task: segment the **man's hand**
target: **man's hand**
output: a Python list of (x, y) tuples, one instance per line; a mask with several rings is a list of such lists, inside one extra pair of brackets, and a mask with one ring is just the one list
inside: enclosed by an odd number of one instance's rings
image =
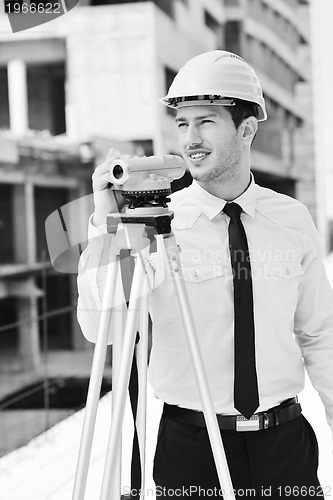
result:
[(109, 189), (110, 185), (109, 167), (114, 160), (119, 159), (129, 158), (129, 155), (125, 155), (116, 150), (111, 148), (104, 163), (96, 167), (96, 168), (92, 176), (92, 181), (95, 209), (92, 221), (95, 227), (97, 227), (105, 223), (107, 214), (120, 212), (127, 202), (118, 190), (116, 193), (113, 189)]

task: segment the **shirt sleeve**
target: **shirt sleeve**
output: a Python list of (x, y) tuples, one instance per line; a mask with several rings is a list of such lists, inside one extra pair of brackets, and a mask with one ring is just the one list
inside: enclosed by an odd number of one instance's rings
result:
[[(83, 334), (89, 341), (96, 342), (100, 315), (103, 308), (102, 299), (104, 291), (105, 280), (108, 266), (117, 264), (109, 264), (109, 253), (112, 236), (107, 233), (106, 224), (97, 228), (93, 225), (90, 217), (88, 229), (88, 244), (81, 256), (79, 263), (79, 270), (77, 282), (78, 290), (78, 297), (77, 318)], [(125, 306), (125, 301), (119, 276), (115, 287), (114, 308), (118, 310)], [(108, 344), (112, 344), (112, 332), (114, 325), (113, 313), (111, 319), (110, 331), (108, 339)]]
[(300, 284), (298, 304), (295, 316), (295, 323), (294, 327), (295, 337), (301, 349), (306, 369), (313, 385), (318, 392), (325, 407), (327, 420), (333, 432), (333, 292), (324, 267), (320, 238), (310, 215), (307, 210), (307, 233), (304, 237), (306, 249), (302, 264), (304, 273)]
[[(88, 245), (81, 256), (79, 264), (79, 272), (77, 281), (78, 291), (78, 304), (77, 313), (78, 321), (84, 336), (91, 342), (96, 342), (100, 317), (101, 313), (111, 311), (110, 328), (108, 339), (108, 344), (113, 343), (113, 333), (119, 326), (120, 322), (118, 322), (119, 315), (123, 316), (129, 297), (134, 266), (133, 258), (128, 251), (120, 251), (120, 258), (115, 262), (110, 261), (110, 248), (112, 243), (113, 235), (108, 233), (105, 225), (96, 228), (92, 223), (90, 218), (88, 230)], [(114, 290), (113, 304), (103, 304), (103, 299), (107, 272), (110, 272), (113, 265), (118, 267), (117, 277)], [(147, 260), (147, 278), (149, 282), (148, 290), (152, 288), (153, 278), (152, 266), (149, 266)]]

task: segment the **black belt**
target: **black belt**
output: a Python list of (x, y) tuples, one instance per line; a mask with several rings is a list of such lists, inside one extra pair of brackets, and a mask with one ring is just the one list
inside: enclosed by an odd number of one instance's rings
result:
[[(256, 413), (248, 420), (241, 415), (217, 415), (218, 425), (221, 430), (244, 431), (254, 431), (266, 429), (289, 421), (298, 417), (302, 411), (301, 406), (298, 402), (297, 397), (286, 400), (279, 405), (270, 409), (265, 412), (260, 412)], [(164, 403), (164, 405), (162, 417), (188, 424), (201, 427), (206, 427), (205, 419), (203, 412), (184, 408)]]

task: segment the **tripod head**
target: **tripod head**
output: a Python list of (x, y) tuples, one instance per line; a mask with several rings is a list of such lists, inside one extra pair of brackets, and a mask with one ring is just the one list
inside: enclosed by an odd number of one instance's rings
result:
[(173, 217), (173, 213), (168, 210), (167, 204), (170, 200), (167, 196), (171, 194), (171, 181), (183, 176), (185, 172), (185, 163), (181, 156), (173, 155), (166, 155), (164, 156), (136, 157), (125, 159), (117, 159), (112, 162), (109, 169), (110, 181), (113, 184), (112, 189), (116, 191), (120, 191), (127, 203), (124, 213), (110, 214), (107, 215), (107, 228), (109, 233), (115, 232), (115, 228), (119, 222), (128, 224), (141, 223), (161, 234), (171, 233), (171, 221)]
[(185, 172), (185, 165), (184, 161), (180, 156), (174, 155), (167, 155), (163, 156), (137, 157), (126, 159), (119, 159), (112, 162), (109, 169), (110, 179), (113, 185), (112, 189), (120, 191), (127, 201), (127, 207), (126, 212), (139, 209), (140, 213), (152, 212), (157, 213), (158, 211), (165, 212), (169, 200), (167, 197), (171, 192), (171, 181), (179, 178), (183, 176)]

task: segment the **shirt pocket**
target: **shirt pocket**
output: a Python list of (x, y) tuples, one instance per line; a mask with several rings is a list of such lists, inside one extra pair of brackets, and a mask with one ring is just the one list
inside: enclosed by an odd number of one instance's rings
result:
[[(221, 264), (192, 264), (190, 265), (182, 265), (182, 275), (185, 285), (193, 318), (196, 324), (204, 324), (225, 314), (225, 288), (223, 268)], [(160, 312), (157, 318), (171, 321), (181, 317), (180, 310), (175, 291), (173, 287), (172, 278), (170, 278), (168, 294), (165, 298), (163, 306), (159, 308)]]
[(264, 264), (264, 272), (266, 280), (266, 283), (268, 307), (274, 313), (286, 315), (292, 320), (295, 312), (298, 300), (298, 290), (302, 276), (304, 273), (301, 263), (286, 261), (284, 262), (269, 262)]

